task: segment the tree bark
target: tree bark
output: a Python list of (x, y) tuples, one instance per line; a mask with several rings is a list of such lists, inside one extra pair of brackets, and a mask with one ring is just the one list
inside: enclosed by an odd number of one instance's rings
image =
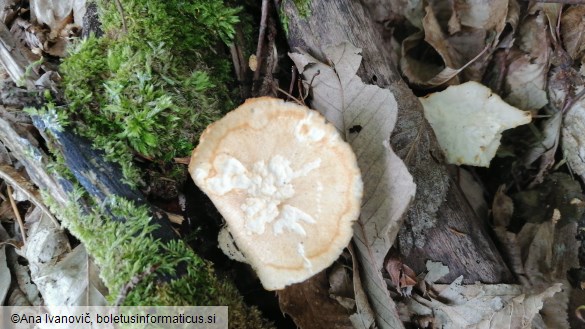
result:
[(442, 279), (448, 283), (463, 274), (465, 283), (483, 282), (488, 283), (512, 282), (513, 277), (488, 234), (486, 226), (475, 213), (442, 162), (443, 157), (431, 128), (424, 118), (422, 105), (401, 78), (389, 54), (386, 50), (376, 24), (359, 1), (339, 0), (334, 1), (318, 0), (311, 1), (311, 15), (303, 18), (292, 0), (284, 0), (281, 5), (288, 24), (288, 41), (292, 51), (300, 49), (325, 62), (324, 48), (347, 41), (362, 49), (363, 62), (358, 74), (365, 83), (375, 84), (393, 92), (399, 108), (397, 125), (390, 139), (394, 151), (404, 160), (417, 185), (417, 194), (407, 214), (397, 241), (405, 263), (419, 273), (424, 272), (426, 260), (440, 261), (449, 267), (450, 273)]

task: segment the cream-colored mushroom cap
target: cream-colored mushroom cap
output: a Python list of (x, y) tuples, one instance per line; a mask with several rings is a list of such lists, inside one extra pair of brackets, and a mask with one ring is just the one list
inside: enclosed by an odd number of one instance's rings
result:
[(264, 287), (269, 290), (281, 289), (288, 285), (303, 281), (327, 267), (337, 259), (352, 237), (352, 224), (358, 217), (361, 204), (362, 182), (355, 155), (348, 144), (343, 141), (336, 129), (325, 120), (319, 113), (302, 106), (267, 97), (249, 100), (206, 129), (193, 153), (189, 167), (190, 173), (196, 184), (208, 195), (227, 222), (227, 228), (246, 261), (255, 269)]

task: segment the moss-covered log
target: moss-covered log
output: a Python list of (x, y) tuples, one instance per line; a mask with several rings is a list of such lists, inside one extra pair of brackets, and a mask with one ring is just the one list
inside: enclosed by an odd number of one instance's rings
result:
[(45, 189), (46, 200), (65, 226), (84, 244), (101, 268), (101, 275), (110, 291), (109, 301), (130, 305), (229, 305), (230, 328), (272, 328), (271, 324), (264, 320), (257, 309), (246, 305), (232, 283), (217, 276), (209, 262), (202, 259), (175, 234), (162, 211), (148, 204), (138, 188), (144, 175), (133, 162), (135, 156), (167, 168), (172, 165), (171, 158), (188, 154), (196, 142), (199, 132), (231, 106), (229, 55), (218, 56), (225, 42), (233, 35), (239, 9), (226, 6), (222, 0), (177, 2), (115, 0), (96, 2), (104, 34), (99, 38), (93, 35), (75, 45), (61, 65), (63, 81), (60, 92), (55, 95), (46, 92), (33, 103), (24, 100), (20, 107), (34, 106), (27, 111), (34, 114), (36, 124), (53, 154), (53, 163), (34, 140), (19, 148), (22, 138), (8, 121), (0, 121), (6, 128), (0, 135), (27, 169), (34, 183)]

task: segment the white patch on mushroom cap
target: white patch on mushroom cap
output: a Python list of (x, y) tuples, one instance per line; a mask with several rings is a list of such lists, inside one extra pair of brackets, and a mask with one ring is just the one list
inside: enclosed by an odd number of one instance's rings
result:
[(301, 256), (303, 260), (303, 264), (304, 268), (310, 269), (312, 273), (312, 263), (306, 256), (305, 250), (303, 244), (301, 243), (300, 242), (297, 246), (297, 253)]
[(325, 131), (314, 126), (312, 122), (313, 118), (313, 113), (310, 111), (306, 118), (299, 121), (295, 128), (295, 136), (298, 141), (303, 142), (307, 141), (316, 142), (321, 140), (325, 135)]
[(234, 190), (243, 190), (246, 195), (245, 202), (240, 206), (244, 214), (245, 227), (248, 234), (263, 234), (267, 224), (274, 222), (273, 231), (276, 235), (281, 234), (286, 229), (306, 237), (306, 232), (299, 223), (301, 221), (312, 224), (316, 222), (312, 216), (293, 206), (283, 203), (288, 199), (292, 197), (295, 193), (292, 181), (296, 178), (305, 176), (320, 165), (320, 158), (302, 166), (301, 170), (295, 171), (291, 168), (289, 161), (280, 155), (273, 156), (267, 165), (263, 160), (253, 164), (252, 170), (248, 170), (239, 160), (226, 154), (218, 155), (213, 164), (218, 174), (207, 179), (207, 184), (211, 192), (221, 196)]

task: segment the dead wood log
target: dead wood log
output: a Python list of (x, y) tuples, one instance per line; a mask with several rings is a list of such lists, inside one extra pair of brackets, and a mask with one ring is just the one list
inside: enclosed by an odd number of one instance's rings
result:
[(285, 0), (281, 5), (288, 24), (288, 41), (292, 50), (301, 49), (326, 63), (323, 49), (347, 41), (362, 49), (363, 61), (358, 74), (364, 82), (387, 88), (393, 92), (399, 107), (398, 122), (390, 141), (395, 152), (404, 160), (417, 185), (417, 194), (408, 212), (397, 240), (404, 262), (418, 273), (424, 271), (426, 260), (439, 261), (450, 267), (450, 274), (442, 279), (449, 282), (462, 274), (466, 283), (480, 281), (486, 283), (512, 282), (513, 277), (487, 232), (486, 226), (474, 212), (442, 162), (442, 155), (430, 126), (424, 118), (421, 104), (401, 78), (389, 54), (385, 50), (381, 37), (373, 21), (359, 1), (345, 0), (328, 1), (324, 0), (310, 1), (311, 11), (309, 17), (302, 17), (293, 1)]
[(106, 161), (104, 152), (93, 148), (91, 141), (76, 134), (68, 127), (60, 131), (46, 127), (43, 121), (37, 116), (33, 116), (33, 124), (42, 132), (50, 132), (52, 138), (45, 137), (45, 140), (52, 140), (54, 143), (53, 147), (58, 148), (65, 160), (68, 169), (72, 172), (76, 179), (98, 204), (102, 204), (112, 219), (123, 222), (129, 219), (117, 217), (110, 208), (107, 201), (113, 196), (121, 197), (133, 202), (137, 206), (145, 206), (149, 209), (152, 216), (151, 223), (158, 226), (152, 233), (153, 239), (159, 239), (165, 243), (178, 238), (171, 226), (168, 217), (165, 212), (149, 204), (143, 194), (136, 189), (123, 182), (122, 170), (118, 164)]

